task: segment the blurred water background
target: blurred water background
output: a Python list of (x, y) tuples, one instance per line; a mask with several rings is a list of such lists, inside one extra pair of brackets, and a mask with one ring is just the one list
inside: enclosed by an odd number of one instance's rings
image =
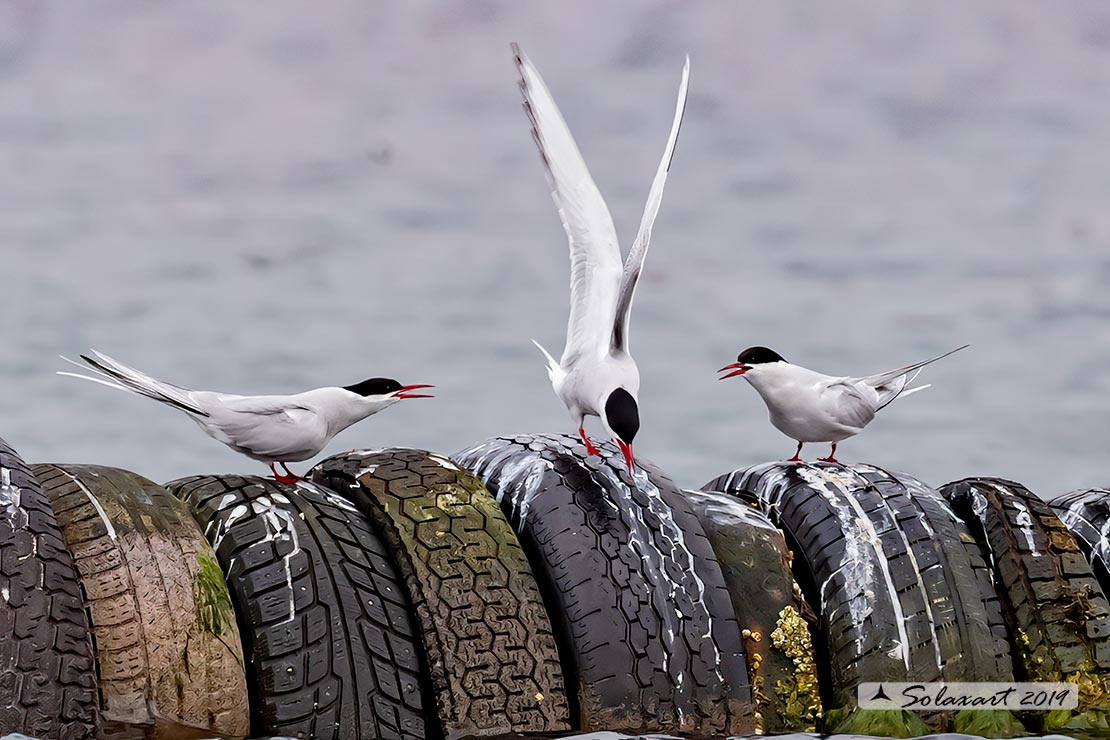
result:
[(936, 485), (964, 475), (1008, 475), (1047, 497), (1077, 486), (1110, 485), (1105, 463), (1110, 419), (1110, 6), (1099, 2), (843, 3), (513, 2), (193, 2), (0, 0), (0, 434), (32, 461), (91, 462), (127, 467), (160, 481), (192, 473), (266, 470), (218, 445), (169, 408), (54, 375), (64, 355), (95, 347), (162, 378), (187, 386), (243, 393), (292, 392), (382, 375), (438, 385), (436, 401), (405, 403), (342, 434), (330, 449), (412, 445), (449, 453), (499, 433), (572, 430), (529, 337), (561, 350), (567, 307), (567, 248), (521, 108), (508, 43), (516, 39), (538, 65), (566, 115), (628, 247), (667, 133), (684, 52), (693, 59), (689, 107), (634, 312), (630, 341), (642, 373), (640, 455), (663, 465), (684, 486), (695, 486), (730, 468), (789, 455), (794, 446), (768, 424), (762, 402), (743, 380), (717, 383), (715, 371), (748, 345), (768, 344), (793, 361), (831, 373), (866, 375), (971, 342), (973, 348), (926, 370), (933, 389), (886, 409), (866, 433), (841, 445), (842, 457), (904, 470)]

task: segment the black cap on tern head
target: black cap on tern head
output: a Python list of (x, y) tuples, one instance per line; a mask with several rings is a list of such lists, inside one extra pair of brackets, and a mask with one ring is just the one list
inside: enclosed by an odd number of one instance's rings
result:
[(605, 412), (608, 425), (621, 441), (630, 446), (639, 429), (638, 407), (636, 401), (628, 391), (622, 388), (616, 388), (609, 396), (605, 404)]
[(367, 396), (384, 395), (402, 390), (402, 386), (397, 380), (386, 378), (372, 378), (350, 386), (345, 386), (344, 389), (362, 396)]
[(778, 353), (768, 348), (760, 346), (754, 346), (746, 349), (739, 354), (736, 361), (745, 365), (752, 365), (776, 362), (786, 362)]

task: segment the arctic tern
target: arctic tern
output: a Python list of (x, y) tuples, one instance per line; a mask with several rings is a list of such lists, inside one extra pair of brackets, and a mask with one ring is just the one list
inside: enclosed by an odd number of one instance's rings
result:
[(533, 339), (547, 361), (548, 374), (555, 391), (569, 411), (591, 456), (598, 453), (584, 431), (584, 416), (597, 416), (620, 448), (631, 473), (634, 462), (632, 444), (640, 426), (638, 401), (639, 371), (629, 351), (629, 315), (636, 285), (640, 276), (680, 128), (687, 96), (689, 57), (683, 68), (674, 118), (667, 144), (650, 190), (637, 236), (622, 269), (621, 253), (611, 215), (558, 108), (536, 68), (514, 43), (512, 47), (519, 73), (525, 108), (552, 190), (552, 195), (569, 240), (571, 264), (570, 309), (565, 347), (559, 362)]
[[(421, 384), (404, 386), (390, 378), (373, 378), (346, 387), (324, 387), (292, 395), (247, 396), (193, 390), (158, 380), (94, 350), (93, 357), (79, 356), (97, 374), (93, 376), (69, 372), (57, 373), (83, 379), (150, 398), (184, 412), (211, 437), (243, 455), (268, 464), (277, 482), (294, 483), (301, 479), (289, 470), (285, 463), (304, 461), (318, 454), (340, 431), (404, 399), (433, 397), (412, 391), (435, 386)], [(285, 470), (284, 476), (275, 470), (275, 462)], [(83, 365), (63, 357), (68, 362), (84, 369)]]
[(836, 377), (822, 374), (788, 362), (773, 350), (758, 346), (746, 349), (738, 355), (736, 363), (727, 365), (717, 372), (730, 371), (719, 380), (742, 375), (760, 395), (768, 408), (771, 423), (780, 431), (798, 443), (794, 456), (787, 462), (801, 462), (800, 454), (804, 443), (828, 442), (832, 445), (830, 455), (820, 461), (834, 462), (838, 442), (861, 432), (880, 410), (898, 398), (907, 396), (931, 386), (907, 387), (925, 366), (968, 347), (964, 345), (939, 356), (890, 371), (862, 377)]

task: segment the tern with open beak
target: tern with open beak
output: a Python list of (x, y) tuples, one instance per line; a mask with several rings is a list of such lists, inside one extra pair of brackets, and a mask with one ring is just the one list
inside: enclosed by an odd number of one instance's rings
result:
[(552, 190), (552, 195), (569, 240), (571, 264), (570, 309), (565, 347), (559, 362), (537, 342), (533, 341), (546, 358), (550, 381), (576, 423), (589, 455), (598, 453), (584, 431), (584, 416), (597, 416), (618, 445), (631, 473), (634, 462), (632, 443), (640, 427), (638, 402), (639, 372), (628, 348), (629, 318), (634, 292), (642, 269), (681, 124), (687, 96), (689, 58), (683, 68), (677, 102), (670, 134), (647, 200), (638, 233), (623, 267), (615, 228), (608, 209), (559, 110), (535, 67), (514, 43), (512, 47), (519, 73), (525, 108)]
[(890, 371), (863, 377), (837, 377), (825, 375), (788, 362), (773, 350), (759, 346), (746, 349), (738, 355), (737, 362), (724, 366), (719, 372), (729, 371), (719, 379), (743, 376), (760, 395), (768, 408), (771, 423), (781, 432), (797, 442), (795, 454), (787, 462), (800, 462), (803, 443), (831, 443), (831, 452), (824, 462), (834, 462), (838, 442), (861, 432), (880, 410), (898, 398), (907, 396), (931, 386), (908, 387), (924, 367), (970, 346), (965, 345), (939, 356)]
[[(373, 378), (346, 387), (325, 387), (291, 395), (245, 396), (206, 391), (197, 391), (160, 381), (94, 350), (91, 357), (81, 354), (81, 359), (94, 371), (95, 376), (62, 371), (58, 374), (79, 378), (147, 397), (182, 411), (210, 436), (243, 455), (267, 464), (277, 482), (294, 483), (300, 480), (285, 464), (307, 460), (318, 454), (340, 431), (404, 399), (433, 397), (415, 390), (434, 387), (422, 384), (403, 386), (394, 379)], [(274, 464), (280, 464), (285, 474), (278, 473)], [(83, 365), (63, 357), (66, 361), (85, 369)]]

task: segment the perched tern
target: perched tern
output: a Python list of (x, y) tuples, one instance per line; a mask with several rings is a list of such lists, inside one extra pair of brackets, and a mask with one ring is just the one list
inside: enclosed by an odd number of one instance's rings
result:
[[(433, 397), (411, 391), (435, 387), (423, 384), (403, 386), (394, 379), (373, 378), (346, 387), (325, 387), (291, 395), (247, 396), (192, 390), (158, 380), (94, 350), (93, 357), (80, 355), (97, 376), (66, 372), (57, 374), (79, 378), (148, 397), (184, 412), (210, 436), (243, 455), (268, 464), (277, 482), (294, 483), (301, 479), (289, 470), (285, 463), (304, 461), (316, 455), (342, 430), (404, 399)], [(284, 476), (276, 471), (275, 462), (285, 470)], [(68, 362), (84, 369), (83, 365), (63, 357)]]
[(880, 410), (898, 398), (907, 396), (931, 386), (907, 387), (925, 366), (970, 346), (965, 345), (939, 356), (890, 371), (863, 377), (837, 377), (825, 375), (788, 362), (776, 352), (765, 347), (750, 347), (739, 354), (736, 363), (727, 365), (718, 372), (730, 371), (719, 379), (742, 376), (755, 388), (767, 406), (771, 423), (780, 431), (798, 443), (794, 456), (787, 462), (801, 462), (800, 454), (804, 443), (828, 442), (832, 445), (830, 455), (821, 461), (834, 462), (838, 442), (861, 432)]
[(687, 96), (689, 57), (683, 68), (674, 118), (664, 153), (650, 190), (637, 236), (622, 269), (621, 253), (611, 215), (558, 108), (536, 68), (513, 43), (524, 105), (552, 190), (552, 194), (569, 241), (571, 263), (570, 310), (565, 348), (558, 363), (537, 341), (533, 341), (546, 358), (549, 379), (577, 425), (589, 455), (598, 453), (584, 431), (584, 416), (598, 416), (622, 452), (631, 473), (634, 462), (632, 444), (639, 428), (639, 371), (629, 351), (629, 317), (634, 293), (644, 262), (680, 128)]

